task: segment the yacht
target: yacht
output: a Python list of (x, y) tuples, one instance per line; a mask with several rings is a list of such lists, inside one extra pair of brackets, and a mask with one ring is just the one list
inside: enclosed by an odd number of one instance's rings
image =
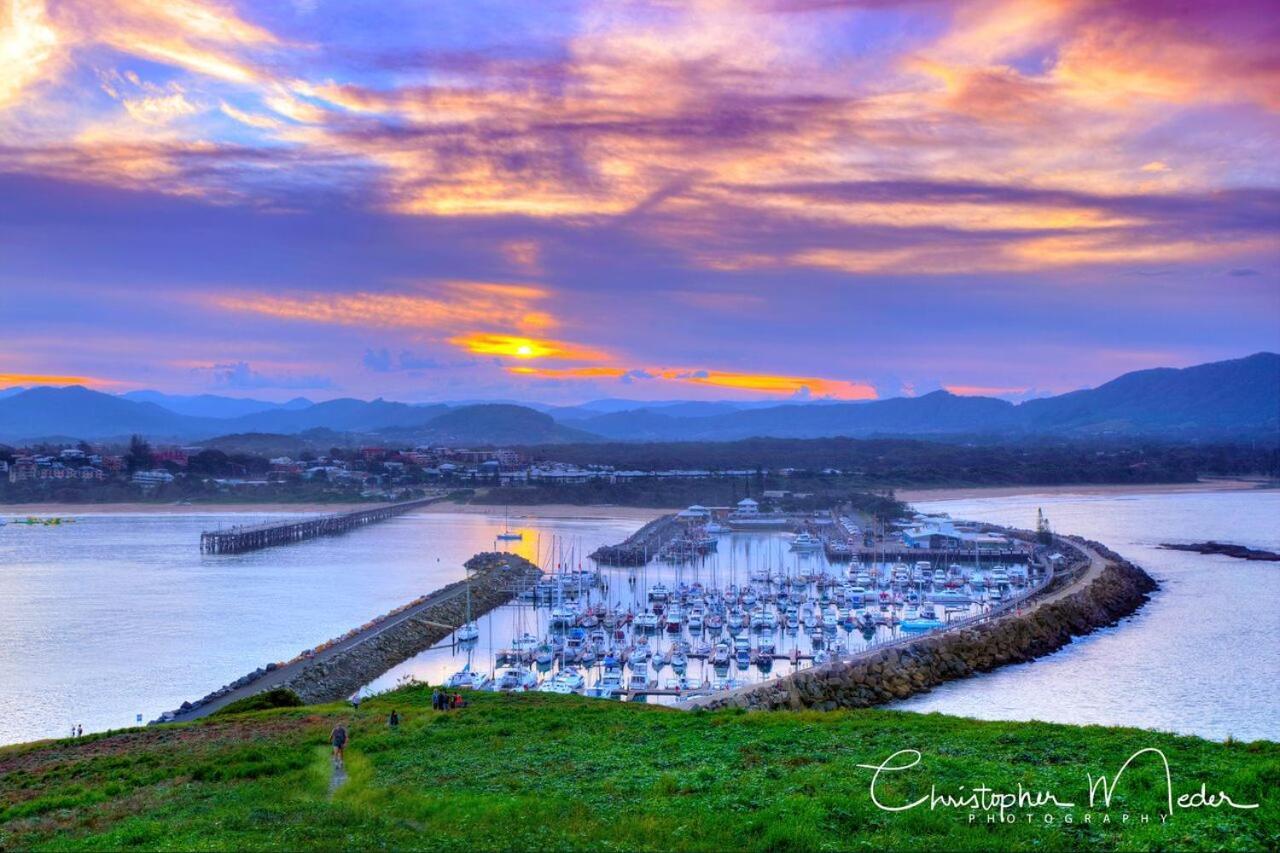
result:
[(476, 641), (479, 637), (479, 629), (475, 622), (468, 622), (458, 628), (455, 632), (455, 639), (460, 643), (468, 643)]
[(447, 687), (455, 689), (485, 690), (493, 681), (487, 673), (473, 671), (468, 663), (463, 669), (450, 676), (445, 683)]
[(821, 539), (808, 532), (803, 532), (796, 535), (792, 540), (790, 546), (790, 550), (797, 552), (814, 552), (822, 549), (823, 545)]
[(535, 674), (523, 666), (511, 666), (500, 670), (491, 689), (498, 692), (523, 692), (534, 689), (537, 684), (537, 678)]

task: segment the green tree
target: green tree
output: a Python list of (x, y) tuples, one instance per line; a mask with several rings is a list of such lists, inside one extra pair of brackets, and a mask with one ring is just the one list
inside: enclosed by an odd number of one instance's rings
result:
[(146, 470), (151, 468), (153, 464), (153, 458), (151, 446), (140, 435), (134, 434), (130, 440), (129, 448), (126, 454), (126, 460), (127, 468), (130, 473), (140, 470)]

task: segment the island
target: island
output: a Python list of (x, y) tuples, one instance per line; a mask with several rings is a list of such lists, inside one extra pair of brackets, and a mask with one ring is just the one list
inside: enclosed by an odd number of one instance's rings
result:
[(1162, 543), (1159, 547), (1163, 549), (1194, 552), (1204, 554), (1219, 554), (1240, 559), (1255, 561), (1280, 561), (1280, 554), (1265, 550), (1251, 548), (1235, 544), (1212, 541), (1186, 544)]

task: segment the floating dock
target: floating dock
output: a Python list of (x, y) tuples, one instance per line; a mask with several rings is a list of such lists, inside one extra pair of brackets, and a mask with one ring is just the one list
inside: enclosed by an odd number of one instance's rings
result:
[(318, 537), (338, 534), (391, 518), (442, 499), (437, 497), (374, 506), (366, 509), (297, 520), (231, 527), (225, 530), (201, 532), (200, 551), (207, 554), (234, 554), (299, 542)]

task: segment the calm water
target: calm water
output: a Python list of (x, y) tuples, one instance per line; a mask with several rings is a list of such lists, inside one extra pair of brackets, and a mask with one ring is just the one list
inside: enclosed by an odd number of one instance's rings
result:
[[(0, 532), (0, 744), (63, 735), (77, 722), (89, 731), (134, 724), (138, 713), (147, 721), (271, 661), (283, 660), (463, 575), (462, 563), (477, 551), (492, 550), (502, 518), (457, 514), (407, 515), (341, 536), (241, 555), (201, 556), (197, 545), (201, 530), (283, 516), (217, 515), (77, 515), (77, 523), (54, 528), (7, 524)], [(581, 553), (622, 539), (640, 525), (639, 521), (594, 519), (542, 519), (535, 522), (512, 522), (526, 537), (512, 549), (532, 557), (539, 542), (554, 538)]]
[[(752, 587), (758, 594), (774, 588), (768, 582), (752, 577), (752, 570), (767, 569), (771, 575), (780, 571), (790, 577), (820, 573), (839, 579), (852, 578), (848, 563), (829, 564), (822, 553), (791, 552), (789, 533), (739, 532), (718, 535), (716, 551), (694, 562), (676, 565), (655, 560), (641, 569), (601, 568), (604, 589), (589, 589), (583, 599), (590, 604), (603, 603), (609, 609), (639, 613), (649, 608), (648, 591), (651, 585), (661, 583), (673, 590), (682, 585), (702, 584), (706, 590)], [(714, 643), (722, 639), (734, 642), (728, 631), (682, 629), (678, 634), (659, 629), (646, 639), (655, 656), (644, 667), (657, 688), (674, 687), (682, 674), (695, 689), (721, 685), (729, 687), (780, 677), (813, 664), (815, 650), (811, 635), (802, 628), (784, 628), (780, 622), (774, 631), (752, 629), (741, 633), (757, 648), (764, 638), (775, 642), (775, 655), (794, 656), (794, 660), (775, 660), (764, 669), (746, 661), (717, 669), (711, 662), (691, 655), (685, 672), (679, 673), (658, 658), (671, 651), (674, 642), (685, 641), (694, 651), (700, 642)], [(512, 639), (527, 633), (544, 640), (553, 635), (550, 619), (553, 601), (537, 606), (527, 603), (512, 603), (477, 621), (481, 636), (472, 647), (459, 647), (447, 641), (390, 670), (367, 687), (372, 691), (388, 690), (407, 678), (439, 685), (464, 666), (493, 675), (498, 668), (495, 653), (512, 647)], [(840, 628), (824, 645), (828, 653), (835, 648), (854, 653), (899, 635), (897, 628), (882, 624), (864, 635), (859, 629)], [(984, 611), (981, 603), (936, 605), (937, 618), (949, 621)], [(549, 570), (556, 566), (592, 568), (590, 561), (561, 560), (552, 552), (538, 562)], [(610, 650), (629, 647), (640, 632), (633, 630), (608, 640)], [(590, 687), (604, 673), (601, 660), (580, 669)], [(556, 670), (554, 664), (534, 668), (544, 680)], [(650, 696), (649, 702), (672, 703), (676, 697)], [(817, 596), (816, 586), (809, 584), (807, 593)], [(902, 608), (894, 607), (893, 614), (901, 616)], [(868, 601), (874, 601), (875, 590), (870, 591)]]
[[(404, 516), (348, 535), (243, 555), (202, 558), (197, 547), (199, 531), (224, 524), (260, 521), (269, 515), (80, 515), (76, 524), (52, 529), (9, 524), (0, 535), (0, 744), (64, 734), (76, 722), (89, 731), (134, 724), (136, 713), (148, 720), (272, 660), (282, 660), (462, 575), (463, 560), (490, 547), (503, 522), (499, 517), (434, 514)], [(921, 509), (1026, 527), (1042, 505), (1056, 528), (1104, 541), (1158, 578), (1164, 587), (1136, 617), (1080, 640), (1047, 658), (945, 686), (896, 707), (988, 718), (1133, 725), (1224, 738), (1280, 738), (1280, 566), (1154, 549), (1157, 543), (1215, 538), (1280, 551), (1280, 492), (1135, 496), (1024, 496), (921, 504)], [(623, 540), (640, 521), (583, 518), (519, 521), (525, 538), (512, 549), (532, 558), (549, 553), (553, 540), (569, 563), (601, 544)], [(785, 551), (777, 537), (734, 535), (711, 562), (679, 570), (681, 580), (711, 583), (747, 582), (748, 567), (760, 564), (797, 567), (804, 558)], [(507, 607), (481, 622), (481, 646), (471, 653), (478, 666), (487, 663), (488, 648), (505, 646), (517, 627), (540, 633), (529, 610)], [(407, 662), (371, 686), (378, 690), (407, 675), (436, 681), (467, 662), (467, 654), (444, 646)], [(613, 601), (631, 596), (626, 569), (606, 571)], [(676, 568), (654, 566), (637, 576), (638, 586), (676, 577)], [(774, 676), (791, 667), (779, 661)]]
[(1280, 565), (1156, 549), (1159, 543), (1217, 539), (1280, 552), (1280, 491), (1128, 496), (1028, 496), (920, 503), (921, 510), (950, 512), (953, 516), (1031, 527), (1037, 506), (1043, 506), (1055, 529), (1099, 540), (1143, 568), (1163, 587), (1141, 611), (1118, 625), (1081, 638), (1049, 657), (947, 685), (893, 706), (914, 711), (933, 711), (979, 718), (1136, 726), (1214, 738), (1280, 740)]

